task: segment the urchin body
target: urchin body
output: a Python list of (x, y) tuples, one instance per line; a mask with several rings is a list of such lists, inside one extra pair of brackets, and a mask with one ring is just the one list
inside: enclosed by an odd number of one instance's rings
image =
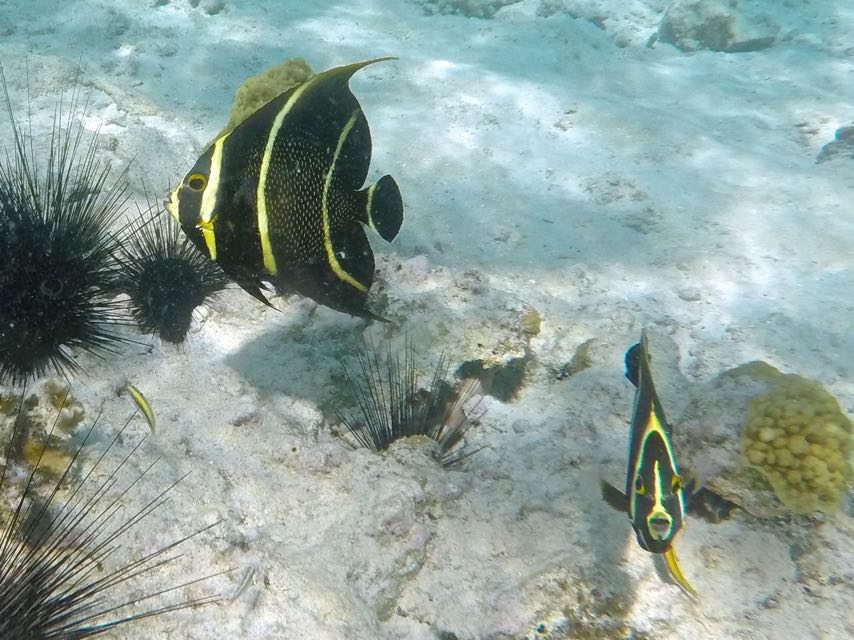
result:
[(60, 372), (77, 368), (70, 350), (76, 347), (87, 349), (106, 347), (117, 338), (109, 328), (115, 318), (112, 306), (104, 291), (110, 280), (109, 261), (101, 246), (86, 246), (86, 236), (99, 231), (84, 224), (66, 224), (67, 221), (47, 218), (29, 204), (11, 212), (0, 194), (0, 298), (4, 301), (0, 310), (0, 379), (9, 379), (15, 384), (33, 376), (41, 375), (52, 367)]

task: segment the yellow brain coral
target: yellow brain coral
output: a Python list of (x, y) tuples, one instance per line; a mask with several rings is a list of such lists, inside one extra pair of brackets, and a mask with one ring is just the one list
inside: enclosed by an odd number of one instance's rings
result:
[(854, 476), (850, 459), (854, 437), (854, 425), (842, 411), (836, 399), (817, 382), (795, 375), (782, 375), (768, 392), (755, 396), (748, 409), (747, 419), (742, 432), (742, 453), (744, 462), (760, 471), (769, 481), (777, 497), (791, 510), (798, 513), (831, 512), (837, 508), (840, 498), (847, 490)]

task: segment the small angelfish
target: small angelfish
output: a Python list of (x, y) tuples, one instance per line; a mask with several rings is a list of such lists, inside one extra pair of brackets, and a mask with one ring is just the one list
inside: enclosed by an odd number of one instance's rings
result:
[(649, 360), (646, 332), (643, 330), (640, 341), (628, 349), (625, 356), (626, 376), (636, 387), (630, 436), (628, 468), (625, 493), (603, 480), (601, 484), (602, 496), (609, 505), (628, 514), (640, 546), (648, 552), (663, 555), (671, 575), (681, 588), (689, 595), (696, 596), (696, 592), (687, 581), (679, 568), (673, 546), (674, 539), (684, 525), (686, 497), (693, 492), (693, 481), (683, 483), (671, 444), (672, 428), (668, 422), (653, 383)]

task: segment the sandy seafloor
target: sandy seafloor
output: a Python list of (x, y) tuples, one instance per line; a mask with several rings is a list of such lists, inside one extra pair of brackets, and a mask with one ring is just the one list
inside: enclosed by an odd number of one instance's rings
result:
[[(158, 416), (159, 430), (135, 459), (137, 467), (163, 458), (129, 501), (141, 503), (188, 470), (169, 503), (127, 538), (129, 557), (221, 518), (222, 524), (186, 545), (184, 562), (138, 586), (151, 590), (231, 567), (234, 572), (188, 588), (185, 598), (225, 592), (224, 603), (144, 621), (113, 633), (116, 638), (483, 639), (532, 638), (845, 638), (854, 636), (854, 514), (851, 491), (832, 516), (759, 518), (740, 510), (718, 525), (692, 517), (677, 542), (683, 571), (701, 595), (696, 603), (660, 578), (623, 517), (598, 498), (598, 478), (623, 483), (632, 388), (622, 375), (623, 352), (647, 325), (682, 378), (684, 387), (663, 384), (662, 399), (675, 418), (689, 387), (756, 358), (823, 382), (849, 411), (854, 407), (854, 159), (815, 160), (836, 129), (854, 121), (854, 10), (846, 2), (742, 3), (744, 10), (765, 12), (777, 38), (773, 46), (752, 53), (684, 52), (669, 44), (648, 45), (668, 1), (520, 2), (485, 18), (426, 11), (421, 2), (185, 1), (0, 1), (0, 55), (15, 108), (23, 115), (28, 68), (33, 130), (47, 136), (58, 92), (70, 89), (78, 62), (85, 67), (80, 83), (91, 92), (87, 128), (100, 127), (104, 157), (127, 174), (137, 202), (146, 188), (160, 194), (181, 178), (226, 119), (234, 91), (245, 78), (297, 55), (317, 70), (387, 54), (399, 58), (358, 72), (351, 84), (371, 124), (374, 147), (371, 180), (391, 172), (407, 202), (404, 227), (393, 245), (372, 237), (378, 268), (375, 298), (392, 325), (370, 325), (297, 298), (274, 299), (279, 311), (268, 310), (234, 287), (200, 313), (183, 350), (149, 338), (104, 361), (82, 355), (86, 374), (73, 387), (91, 417), (102, 407), (105, 435), (129, 416), (130, 403), (112, 393), (115, 383), (128, 379), (145, 392)], [(330, 433), (343, 396), (341, 363), (353, 365), (364, 335), (399, 346), (408, 332), (426, 368), (444, 351), (454, 367), (474, 358), (531, 356), (525, 385), (511, 403), (485, 398), (487, 413), (471, 434), (472, 444), (486, 447), (455, 470), (443, 471), (419, 446), (400, 446), (383, 455), (349, 449)], [(561, 381), (555, 373), (590, 339), (590, 367)], [(534, 308), (542, 320), (539, 334), (526, 339), (519, 318)], [(679, 451), (687, 458), (699, 434), (682, 433)], [(251, 566), (252, 582), (232, 603), (228, 598)], [(138, 419), (130, 430), (141, 437), (148, 428)], [(440, 2), (431, 7), (488, 4)]]

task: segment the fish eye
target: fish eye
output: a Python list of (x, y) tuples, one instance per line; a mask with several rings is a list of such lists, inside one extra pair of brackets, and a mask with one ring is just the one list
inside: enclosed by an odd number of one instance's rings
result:
[(200, 173), (196, 173), (189, 176), (186, 183), (192, 190), (199, 192), (205, 189), (207, 185), (207, 177)]
[(638, 495), (644, 496), (646, 493), (646, 488), (643, 481), (642, 476), (638, 475), (635, 482), (635, 490)]
[(681, 480), (679, 476), (673, 476), (671, 483), (672, 495), (677, 495), (681, 488)]

